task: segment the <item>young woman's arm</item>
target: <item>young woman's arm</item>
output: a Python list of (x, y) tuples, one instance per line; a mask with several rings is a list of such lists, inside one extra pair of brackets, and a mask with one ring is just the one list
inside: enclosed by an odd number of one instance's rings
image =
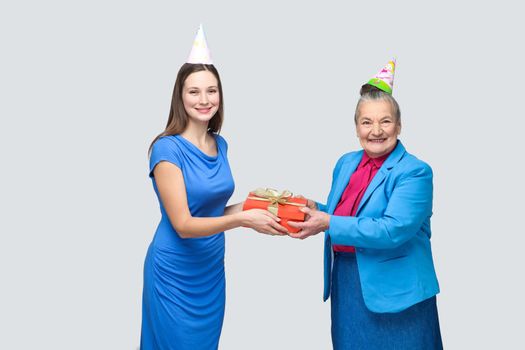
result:
[(225, 209), (224, 215), (230, 215), (241, 212), (244, 204), (244, 202), (241, 202), (239, 203), (227, 206)]
[(206, 218), (192, 217), (188, 207), (186, 190), (182, 171), (175, 165), (169, 162), (163, 161), (156, 165), (153, 172), (160, 197), (172, 225), (177, 233), (183, 238), (201, 237), (213, 235), (227, 230), (242, 226), (248, 227), (262, 233), (266, 233), (276, 235), (282, 235), (287, 234), (287, 230), (277, 223), (280, 219), (266, 210), (254, 209), (243, 212), (241, 203), (228, 207), (226, 211), (227, 215), (219, 217), (210, 217)]

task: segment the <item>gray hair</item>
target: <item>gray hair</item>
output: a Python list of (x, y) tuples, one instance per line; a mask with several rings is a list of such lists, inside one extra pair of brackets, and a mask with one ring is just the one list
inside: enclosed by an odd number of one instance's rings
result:
[(358, 120), (358, 113), (360, 105), (364, 102), (375, 101), (386, 101), (390, 103), (394, 115), (395, 121), (398, 125), (401, 125), (401, 113), (400, 108), (397, 102), (392, 95), (378, 89), (373, 89), (368, 91), (362, 91), (361, 96), (357, 104), (355, 112), (354, 120), (356, 125)]

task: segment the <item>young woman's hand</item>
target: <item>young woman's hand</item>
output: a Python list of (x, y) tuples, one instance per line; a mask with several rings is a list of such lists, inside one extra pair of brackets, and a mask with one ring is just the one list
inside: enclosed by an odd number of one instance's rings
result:
[(237, 213), (241, 220), (243, 226), (251, 228), (260, 233), (268, 234), (273, 235), (287, 235), (288, 233), (287, 229), (279, 224), (280, 219), (276, 216), (268, 211), (263, 209), (251, 209)]

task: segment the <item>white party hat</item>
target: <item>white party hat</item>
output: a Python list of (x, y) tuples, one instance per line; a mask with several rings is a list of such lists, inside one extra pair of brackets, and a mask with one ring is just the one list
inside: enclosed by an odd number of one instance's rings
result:
[(194, 40), (192, 48), (189, 56), (186, 63), (199, 64), (213, 64), (208, 46), (206, 40), (202, 24), (200, 24), (198, 31)]

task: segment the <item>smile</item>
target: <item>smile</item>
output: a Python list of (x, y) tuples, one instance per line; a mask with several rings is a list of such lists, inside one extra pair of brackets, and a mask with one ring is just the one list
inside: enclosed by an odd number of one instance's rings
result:
[(381, 143), (387, 140), (385, 139), (372, 139), (368, 140), (369, 142), (376, 143)]
[(212, 108), (213, 107), (210, 107), (206, 108), (195, 108), (198, 112), (202, 114), (206, 114), (210, 112)]

